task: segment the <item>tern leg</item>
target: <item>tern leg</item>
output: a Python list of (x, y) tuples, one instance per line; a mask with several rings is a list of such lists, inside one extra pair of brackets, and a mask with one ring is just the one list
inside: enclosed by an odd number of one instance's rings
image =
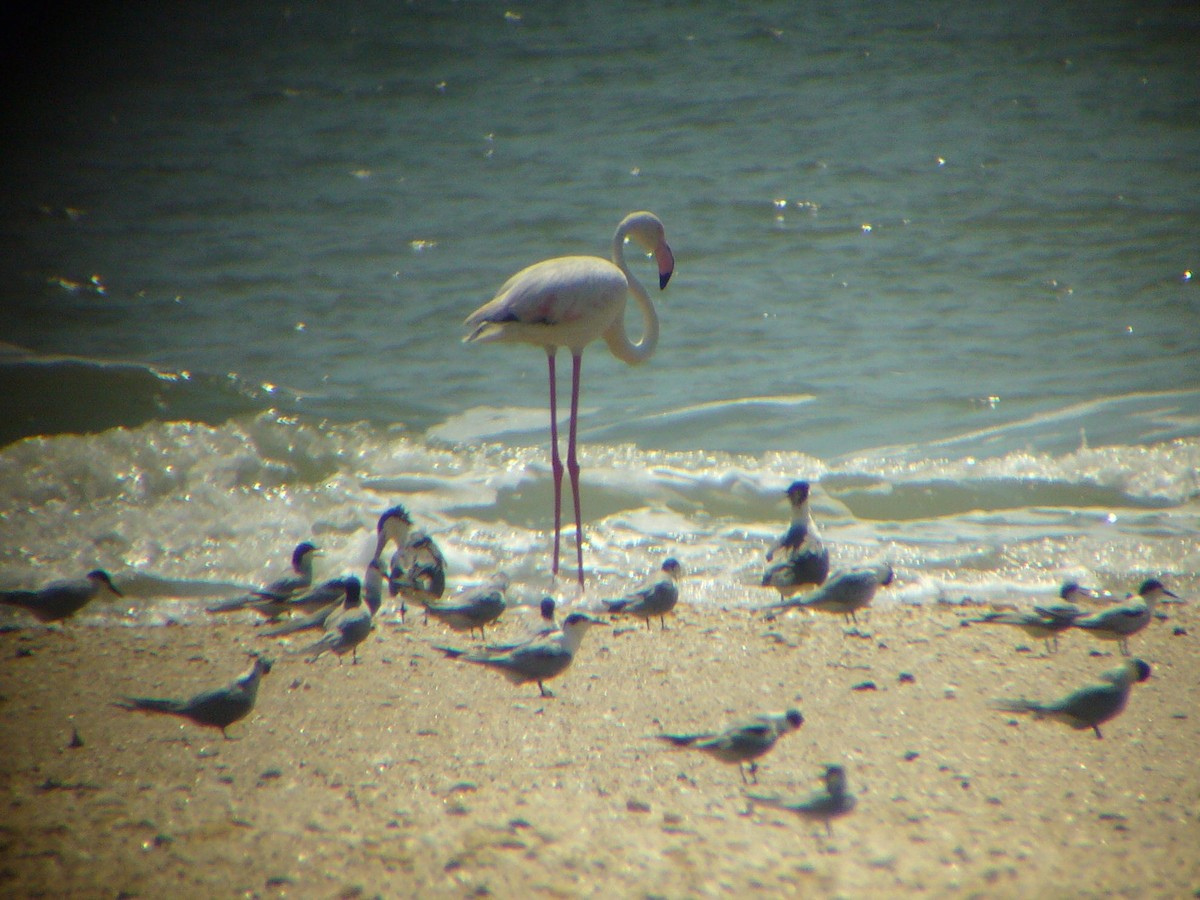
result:
[(1098, 725), (1092, 725), (1093, 729), (1098, 739), (1102, 739), (1103, 736)]
[(570, 476), (574, 505), (576, 532), (577, 566), (579, 585), (583, 588), (584, 582), (582, 546), (583, 536), (581, 518), (581, 507), (579, 481), (579, 466), (576, 453), (576, 440), (581, 368), (581, 353), (575, 352), (572, 361), (572, 389), (569, 431), (567, 468)]
[(549, 385), (552, 476), (554, 484), (554, 545), (552, 561), (552, 575), (557, 575), (559, 570), (560, 532), (561, 528), (561, 494), (563, 467), (558, 448), (557, 403), (555, 359), (555, 347), (547, 348)]

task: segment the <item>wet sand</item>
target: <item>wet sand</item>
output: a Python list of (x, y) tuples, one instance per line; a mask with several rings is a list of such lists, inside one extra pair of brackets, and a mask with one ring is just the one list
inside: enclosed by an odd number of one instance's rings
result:
[[(1155, 669), (1098, 741), (1093, 734), (995, 711), (986, 702), (1000, 696), (1058, 697), (1121, 662), (1116, 646), (1069, 632), (1055, 656), (1015, 630), (961, 625), (976, 609), (944, 606), (875, 608), (852, 630), (838, 616), (789, 613), (772, 623), (746, 610), (682, 607), (665, 632), (628, 621), (589, 632), (575, 665), (540, 698), (536, 685), (512, 686), (493, 671), (443, 658), (431, 643), (470, 643), (434, 624), (382, 622), (354, 665), (326, 657), (311, 665), (258, 636), (249, 618), (204, 626), (27, 628), (0, 634), (0, 766), (4, 811), (0, 821), (0, 894), (11, 896), (300, 896), (694, 897), (751, 891), (808, 896), (1187, 896), (1200, 889), (1200, 718), (1194, 705), (1200, 674), (1195, 606), (1172, 606), (1131, 644)], [(826, 830), (782, 811), (748, 807), (738, 768), (652, 739), (656, 732), (717, 728), (748, 713), (799, 708), (807, 721), (760, 762), (758, 791), (807, 793), (829, 761), (845, 765), (858, 808)], [(277, 661), (252, 715), (222, 734), (169, 717), (125, 712), (110, 705), (120, 695), (184, 696), (227, 682), (247, 667), (247, 651), (266, 648)], [(510, 613), (495, 634), (517, 634), (530, 620)]]

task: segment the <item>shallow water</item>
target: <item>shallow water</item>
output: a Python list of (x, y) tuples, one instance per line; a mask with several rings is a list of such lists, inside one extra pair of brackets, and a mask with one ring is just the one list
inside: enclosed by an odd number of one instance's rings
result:
[(657, 302), (663, 335), (650, 362), (629, 368), (596, 345), (585, 356), (581, 427), (587, 559), (595, 592), (620, 589), (673, 553), (693, 572), (692, 601), (757, 603), (763, 551), (787, 519), (781, 489), (798, 476), (819, 482), (814, 509), (839, 566), (886, 555), (898, 567), (900, 600), (1052, 593), (1066, 576), (1125, 592), (1150, 573), (1191, 584), (1200, 570), (1200, 310), (1196, 290), (1200, 125), (1196, 72), (1200, 20), (1184, 7), (1057, 9), (1034, 3), (829, 9), (694, 5), (360, 4), (349, 14), (314, 4), (277, 9), (109, 10), (83, 27), (32, 31), (21, 70), (27, 89), (7, 101), (13, 136), (0, 199), (0, 335), (21, 350), (0, 354), (0, 583), (27, 585), (105, 565), (130, 587), (140, 617), (192, 616), (200, 597), (273, 574), (296, 539), (317, 538), (326, 571), (360, 568), (377, 512), (403, 501), (448, 550), (455, 583), (506, 566), (529, 603), (549, 588), (545, 361), (533, 348), (461, 345), (462, 320), (519, 267), (551, 255), (606, 252), (614, 224), (628, 209), (653, 208), (665, 221), (678, 269)]

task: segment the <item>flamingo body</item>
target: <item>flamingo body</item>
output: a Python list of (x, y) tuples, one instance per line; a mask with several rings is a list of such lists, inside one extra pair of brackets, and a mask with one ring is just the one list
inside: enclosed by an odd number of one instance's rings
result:
[(576, 352), (602, 335), (624, 309), (628, 284), (624, 275), (613, 263), (598, 257), (570, 256), (542, 261), (523, 269), (502, 286), (495, 298), (466, 320), (466, 325), (476, 329), (466, 339), (470, 342), (516, 342), (545, 347), (566, 347)]
[[(565, 471), (569, 473), (574, 503), (578, 580), (583, 587), (582, 533), (576, 441), (581, 360), (584, 347), (601, 337), (616, 357), (632, 365), (647, 360), (656, 349), (659, 332), (657, 314), (646, 292), (624, 262), (624, 246), (628, 238), (656, 257), (660, 289), (665, 287), (674, 269), (674, 257), (666, 241), (662, 221), (650, 212), (635, 212), (622, 219), (613, 237), (612, 261), (592, 256), (566, 256), (535, 263), (506, 280), (494, 298), (470, 315), (463, 323), (472, 330), (463, 340), (470, 343), (504, 342), (529, 344), (544, 348), (548, 362), (552, 463), (555, 492), (553, 572), (557, 576), (561, 526), (561, 484), (564, 467), (558, 452), (555, 356), (558, 347), (567, 347), (572, 355), (572, 380), (567, 461)], [(644, 320), (642, 337), (635, 345), (627, 336), (624, 323), (625, 300), (632, 293)]]

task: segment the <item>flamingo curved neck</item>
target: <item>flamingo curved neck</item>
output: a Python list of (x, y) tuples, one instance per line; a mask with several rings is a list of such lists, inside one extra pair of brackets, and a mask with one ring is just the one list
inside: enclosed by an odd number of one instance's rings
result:
[(645, 290), (629, 269), (625, 261), (624, 250), (627, 230), (622, 223), (614, 237), (612, 258), (615, 264), (625, 276), (629, 289), (638, 305), (643, 321), (643, 331), (641, 339), (636, 343), (631, 342), (625, 329), (624, 310), (604, 333), (603, 337), (612, 354), (624, 362), (634, 365), (643, 362), (652, 356), (656, 348), (659, 335), (659, 323), (656, 311)]

